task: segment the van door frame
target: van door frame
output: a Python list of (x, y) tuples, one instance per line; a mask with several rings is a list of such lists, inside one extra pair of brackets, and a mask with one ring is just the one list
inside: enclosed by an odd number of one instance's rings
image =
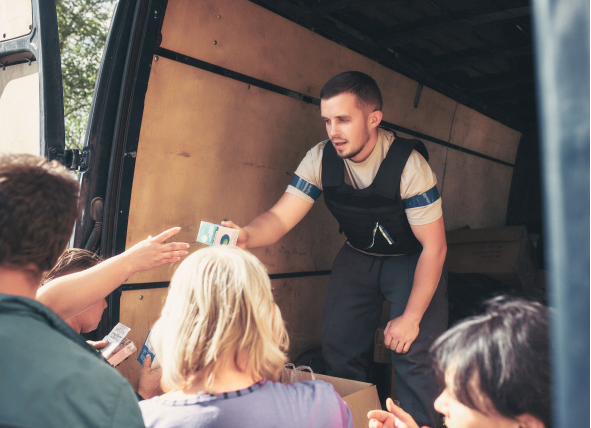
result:
[[(147, 90), (154, 50), (159, 46), (162, 39), (161, 30), (167, 0), (139, 0), (136, 7), (130, 34), (116, 117), (104, 205), (104, 220), (101, 243), (103, 257), (108, 258), (125, 252), (129, 211), (139, 136), (141, 128), (145, 97)], [(108, 330), (112, 329), (119, 321), (121, 286), (108, 297)]]
[[(1, 66), (8, 66), (23, 63), (32, 60), (38, 61), (39, 79), (40, 148), (39, 154), (53, 160), (65, 147), (65, 135), (62, 78), (58, 27), (55, 0), (32, 0), (32, 24), (30, 33), (14, 39), (0, 42), (0, 60)], [(15, 61), (8, 63), (1, 60), (10, 55), (22, 54)], [(33, 55), (26, 56), (27, 52)]]

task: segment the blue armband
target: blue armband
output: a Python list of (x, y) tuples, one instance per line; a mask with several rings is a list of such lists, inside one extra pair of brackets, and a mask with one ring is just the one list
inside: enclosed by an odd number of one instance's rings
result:
[(299, 190), (310, 197), (315, 201), (321, 194), (323, 192), (319, 188), (308, 182), (302, 179), (298, 175), (294, 175), (294, 177), (290, 184), (290, 185)]
[(403, 200), (406, 209), (422, 207), (429, 205), (437, 201), (440, 197), (439, 193), (435, 185), (425, 193), (419, 194)]

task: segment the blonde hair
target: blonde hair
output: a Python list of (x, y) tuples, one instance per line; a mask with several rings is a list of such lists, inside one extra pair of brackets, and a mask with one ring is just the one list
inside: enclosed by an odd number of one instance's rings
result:
[(189, 385), (197, 375), (204, 380), (207, 388), (213, 388), (217, 365), (221, 356), (228, 357), (228, 352), (234, 352), (234, 359), (238, 366), (238, 356), (242, 351), (247, 357), (247, 368), (253, 371), (253, 375), (262, 378), (276, 380), (286, 360), (286, 353), (289, 342), (279, 308), (275, 305), (271, 290), (270, 280), (262, 263), (253, 255), (243, 250), (220, 247), (208, 247), (193, 253), (178, 268), (171, 281), (168, 295), (160, 317), (153, 329), (153, 346), (163, 368), (162, 383), (167, 389), (181, 389)]

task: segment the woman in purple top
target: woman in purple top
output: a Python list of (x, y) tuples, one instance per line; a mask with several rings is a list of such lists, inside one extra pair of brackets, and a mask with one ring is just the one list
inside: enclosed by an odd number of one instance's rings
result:
[(140, 406), (146, 427), (299, 427), (353, 427), (350, 410), (330, 384), (320, 381), (307, 381), (286, 385), (276, 382), (285, 362), (288, 339), (279, 308), (274, 303), (269, 278), (263, 265), (257, 258), (246, 251), (224, 247), (210, 247), (195, 252), (182, 263), (173, 276), (162, 314), (152, 331), (155, 352), (162, 366), (162, 385), (165, 395), (140, 402)]

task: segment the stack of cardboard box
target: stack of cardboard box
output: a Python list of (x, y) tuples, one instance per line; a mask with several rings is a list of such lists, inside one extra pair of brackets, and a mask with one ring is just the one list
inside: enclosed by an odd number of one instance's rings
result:
[(446, 261), (449, 272), (461, 274), (482, 274), (523, 292), (529, 292), (535, 284), (536, 266), (535, 249), (524, 225), (507, 227), (476, 229), (472, 230), (468, 229), (446, 232), (447, 244), (448, 248)]
[(482, 303), (489, 298), (499, 295), (510, 295), (516, 297), (534, 298), (543, 301), (543, 291), (536, 286), (536, 275), (537, 257), (536, 250), (525, 227), (521, 226), (479, 229), (465, 229), (446, 232), (448, 249), (446, 261), (449, 273), (448, 291), (449, 301), (449, 320), (451, 325), (482, 310)]

